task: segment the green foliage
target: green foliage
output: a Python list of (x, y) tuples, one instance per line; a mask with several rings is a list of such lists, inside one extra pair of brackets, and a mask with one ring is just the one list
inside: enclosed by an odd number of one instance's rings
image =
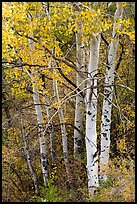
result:
[(113, 186), (113, 180), (110, 178), (112, 177), (108, 178), (105, 182), (104, 180), (99, 180), (99, 187), (97, 191), (99, 191), (102, 187), (105, 188), (112, 186)]
[(60, 196), (59, 193), (60, 193), (58, 189), (54, 184), (52, 180), (49, 180), (47, 187), (42, 187), (41, 185), (40, 190), (40, 195), (42, 196), (34, 196), (34, 200), (37, 200), (37, 202), (59, 202), (63, 201), (62, 198), (58, 197)]

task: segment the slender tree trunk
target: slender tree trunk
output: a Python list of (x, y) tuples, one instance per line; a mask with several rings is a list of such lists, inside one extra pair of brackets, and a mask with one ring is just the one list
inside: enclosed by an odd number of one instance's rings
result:
[[(75, 129), (74, 130), (74, 158), (80, 162), (81, 160), (82, 146), (81, 148), (82, 140), (82, 134), (81, 136), (80, 132), (82, 132), (83, 124), (84, 110), (84, 106), (83, 102), (84, 102), (82, 97), (79, 93), (76, 97), (75, 114), (75, 119), (74, 123), (75, 127), (76, 127), (81, 131), (79, 132)], [(84, 49), (84, 45), (82, 31), (82, 26), (80, 23), (78, 26), (77, 24), (77, 29), (81, 29), (79, 30), (81, 31), (76, 33), (76, 62), (77, 66), (80, 71), (85, 71), (85, 62)], [(82, 90), (84, 89), (84, 82), (81, 86), (80, 84), (83, 82), (83, 78), (77, 72), (77, 87), (79, 87), (81, 91)], [(80, 25), (80, 28), (79, 27)]]
[[(55, 144), (54, 146), (55, 140), (55, 136), (54, 132), (53, 121), (51, 119), (51, 115), (50, 104), (51, 106), (50, 101), (48, 95), (46, 94), (43, 94), (44, 99), (45, 101), (46, 107), (47, 117), (47, 121), (50, 121), (48, 130), (50, 137), (50, 148), (51, 158), (51, 162), (53, 165), (55, 158)], [(44, 87), (46, 90), (45, 79), (42, 79), (44, 83)], [(51, 63), (49, 60), (49, 65), (48, 65), (50, 69), (50, 63)], [(43, 88), (43, 93), (44, 93), (44, 89)], [(47, 105), (48, 103), (48, 107)]]
[[(39, 94), (37, 86), (37, 82), (35, 78), (36, 70), (34, 75), (33, 71), (30, 73), (28, 73), (32, 79), (33, 94), (33, 98), (35, 107), (36, 113), (39, 129), (39, 134), (40, 148), (41, 164), (42, 171), (44, 183), (46, 187), (47, 186), (48, 180), (48, 163), (47, 154), (46, 139), (45, 137), (43, 125), (42, 125), (44, 120), (43, 119), (42, 110), (41, 105), (37, 105), (40, 104)], [(35, 47), (33, 41), (29, 39), (30, 51), (31, 55)], [(31, 17), (29, 14), (28, 17), (30, 20), (30, 24), (31, 22)], [(31, 36), (33, 39), (33, 34)], [(32, 64), (33, 66), (33, 61)]]
[(40, 191), (39, 190), (37, 178), (33, 167), (32, 165), (32, 161), (30, 156), (29, 147), (27, 143), (27, 139), (25, 135), (25, 125), (23, 115), (23, 113), (21, 113), (21, 119), (22, 133), (22, 137), (24, 144), (24, 149), (27, 161), (28, 166), (31, 174), (32, 179), (34, 183), (34, 186), (36, 195), (39, 195)]
[[(42, 110), (40, 105), (35, 105), (35, 107), (37, 118), (38, 123), (39, 127), (39, 133), (40, 147), (41, 163), (43, 178), (45, 186), (47, 185), (48, 181), (48, 163), (47, 154), (46, 150), (47, 150), (46, 144), (46, 140), (45, 136), (43, 132), (44, 132), (44, 129), (42, 123), (43, 123), (43, 119)], [(34, 84), (33, 88), (33, 92), (34, 92), (33, 96), (34, 104), (40, 104), (39, 95), (37, 88), (38, 87), (34, 87), (37, 84)]]
[(87, 82), (87, 86), (85, 102), (86, 108), (86, 137), (85, 137), (87, 156), (87, 169), (88, 181), (88, 185), (89, 195), (93, 197), (95, 189), (99, 186), (98, 183), (98, 161), (97, 142), (97, 132), (96, 128), (97, 108), (97, 88), (92, 89), (91, 86), (96, 86), (97, 84), (97, 80), (96, 75), (98, 71), (99, 52), (100, 42), (100, 35), (99, 35), (95, 37), (93, 36), (91, 37), (90, 46), (90, 56), (88, 68), (88, 75), (89, 79)]
[[(66, 167), (66, 171), (69, 176), (68, 160), (68, 150), (67, 137), (67, 133), (65, 124), (63, 124), (64, 120), (64, 116), (63, 112), (62, 107), (59, 107), (58, 110), (58, 114), (61, 125), (62, 142), (63, 151), (63, 155)], [(53, 80), (54, 95), (55, 95), (57, 103), (58, 102), (59, 102), (60, 99), (59, 98), (58, 90), (57, 81), (55, 80)], [(55, 71), (54, 69), (54, 73), (55, 75)]]
[[(51, 162), (54, 163), (55, 158), (55, 154), (54, 141), (55, 137), (53, 123), (51, 119), (50, 119), (51, 117), (50, 108), (50, 103), (49, 99), (47, 95), (45, 95), (45, 99), (46, 105), (48, 102), (49, 106), (49, 107), (46, 107), (47, 115), (47, 119), (50, 120), (50, 128), (49, 127), (50, 133), (49, 132), (50, 136), (50, 146), (51, 158)], [(42, 2), (43, 7), (46, 15), (50, 22), (51, 19), (50, 18), (50, 2)], [(51, 64), (51, 60), (49, 60), (48, 66), (50, 69)]]
[[(50, 120), (49, 126), (50, 125), (49, 129), (50, 133), (49, 131), (50, 139), (50, 146), (51, 158), (51, 162), (53, 165), (56, 156), (55, 151), (55, 144), (54, 146), (55, 140), (55, 136), (54, 132), (53, 121), (52, 122), (51, 117), (50, 106), (48, 107), (46, 107), (47, 115), (47, 119)], [(45, 95), (46, 104), (49, 103), (48, 97), (46, 96)]]
[[(106, 70), (105, 84), (110, 85), (110, 87), (105, 87), (104, 90), (104, 95), (102, 112), (101, 127), (101, 145), (100, 164), (100, 170), (101, 174), (100, 179), (105, 180), (107, 179), (106, 173), (106, 169), (108, 166), (109, 157), (110, 145), (110, 138), (111, 118), (112, 105), (113, 93), (113, 89), (114, 89), (112, 85), (114, 84), (115, 68), (116, 55), (118, 47), (119, 39), (113, 27), (112, 39), (111, 42), (109, 46), (108, 55), (108, 61), (107, 65)], [(116, 22), (116, 20), (122, 17), (123, 10), (120, 6), (120, 2), (117, 2), (117, 9), (115, 13), (114, 20), (114, 26), (112, 27), (118, 26)]]

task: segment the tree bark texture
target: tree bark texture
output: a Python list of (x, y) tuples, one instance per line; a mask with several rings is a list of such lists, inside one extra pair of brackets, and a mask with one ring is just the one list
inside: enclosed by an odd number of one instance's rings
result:
[(91, 37), (90, 46), (90, 56), (88, 68), (88, 76), (89, 78), (87, 82), (87, 86), (85, 102), (86, 108), (86, 137), (85, 137), (87, 156), (87, 166), (88, 184), (88, 188), (90, 196), (94, 195), (95, 188), (99, 186), (98, 183), (98, 161), (97, 142), (97, 132), (96, 128), (97, 108), (97, 88), (92, 89), (92, 86), (96, 86), (97, 84), (97, 77), (96, 75), (98, 71), (99, 52), (100, 42), (100, 35), (99, 35), (95, 37), (93, 36)]
[[(53, 122), (51, 119), (51, 113), (50, 106), (48, 107), (46, 107), (47, 115), (47, 119), (50, 120), (50, 124), (48, 125), (50, 125), (49, 129), (50, 133), (49, 131), (50, 139), (50, 146), (51, 158), (51, 162), (53, 165), (56, 156), (55, 151), (55, 135), (54, 131)], [(46, 104), (49, 103), (48, 97), (46, 96), (45, 95)]]
[[(80, 131), (79, 133), (76, 129), (74, 129), (74, 159), (78, 160), (80, 163), (81, 159), (82, 147), (81, 148), (82, 140), (82, 134), (81, 136), (80, 132), (82, 132), (83, 124), (84, 111), (83, 100), (82, 96), (79, 93), (76, 97), (75, 112), (75, 119), (74, 123), (75, 127), (77, 127)], [(76, 33), (76, 62), (77, 66), (80, 71), (85, 71), (85, 60), (84, 49), (84, 45), (82, 31), (82, 24), (80, 24), (76, 26), (81, 31)], [(76, 77), (77, 83), (77, 87), (79, 87), (81, 91), (82, 90), (84, 89), (84, 82), (81, 86), (80, 84), (83, 82), (83, 78), (79, 74), (78, 72)], [(80, 28), (79, 27), (80, 25)]]
[[(66, 166), (66, 171), (69, 176), (68, 160), (68, 149), (67, 138), (67, 134), (66, 127), (64, 123), (64, 116), (62, 107), (59, 107), (58, 110), (58, 114), (61, 125), (61, 129), (62, 141), (63, 155)], [(57, 103), (58, 101), (59, 103), (60, 98), (59, 97), (58, 90), (57, 81), (55, 80), (53, 80), (54, 95), (55, 95)], [(56, 71), (54, 69), (54, 75)]]
[(105, 180), (107, 179), (106, 172), (106, 170), (105, 170), (108, 166), (109, 157), (110, 147), (110, 137), (111, 119), (112, 103), (114, 86), (110, 86), (114, 84), (115, 70), (116, 57), (118, 46), (119, 40), (119, 36), (117, 36), (117, 35), (114, 28), (117, 26), (119, 26), (116, 21), (121, 17), (122, 17), (123, 10), (120, 5), (120, 2), (117, 2), (117, 7), (114, 18), (114, 22), (112, 35), (112, 39), (110, 45), (109, 43), (108, 57), (108, 61), (107, 65), (106, 70), (105, 84), (110, 85), (109, 87), (105, 87), (104, 90), (104, 95), (102, 112), (101, 127), (101, 145), (100, 164), (100, 172), (101, 174), (100, 179)]
[(32, 162), (29, 149), (29, 144), (28, 146), (27, 139), (25, 133), (25, 126), (24, 119), (23, 115), (24, 116), (22, 112), (21, 114), (21, 119), (22, 133), (22, 137), (24, 145), (24, 151), (26, 156), (27, 162), (31, 175), (32, 179), (34, 183), (34, 186), (36, 195), (40, 195), (38, 194), (40, 193), (37, 179), (36, 174), (32, 165)]
[[(36, 114), (37, 118), (39, 133), (40, 149), (41, 163), (42, 173), (45, 187), (46, 185), (47, 187), (48, 179), (48, 163), (47, 154), (46, 149), (47, 151), (46, 143), (46, 139), (45, 137), (43, 125), (42, 125), (44, 120), (43, 119), (42, 110), (41, 105), (37, 105), (40, 104), (39, 94), (37, 84), (37, 82), (35, 78), (36, 71), (34, 74), (33, 71), (28, 75), (31, 77), (33, 90), (33, 99), (35, 107)], [(30, 53), (32, 54), (35, 47), (33, 40), (29, 39), (29, 41)], [(30, 24), (31, 22), (31, 17), (29, 14), (28, 17), (30, 20)], [(33, 39), (33, 34), (29, 37), (32, 37)], [(33, 66), (33, 61), (32, 64)]]

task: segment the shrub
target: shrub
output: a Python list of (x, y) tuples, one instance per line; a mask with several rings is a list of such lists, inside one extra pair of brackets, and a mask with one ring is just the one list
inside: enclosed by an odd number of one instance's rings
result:
[(95, 196), (89, 201), (100, 202), (135, 202), (135, 178), (134, 161), (129, 158), (130, 159), (119, 158), (117, 158), (112, 161), (109, 162), (108, 177), (107, 181), (100, 181), (100, 185), (95, 194)]

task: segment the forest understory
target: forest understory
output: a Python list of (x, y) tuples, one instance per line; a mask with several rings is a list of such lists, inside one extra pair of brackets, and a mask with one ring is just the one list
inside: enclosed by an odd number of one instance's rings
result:
[(135, 2), (2, 2), (2, 202), (135, 202)]

